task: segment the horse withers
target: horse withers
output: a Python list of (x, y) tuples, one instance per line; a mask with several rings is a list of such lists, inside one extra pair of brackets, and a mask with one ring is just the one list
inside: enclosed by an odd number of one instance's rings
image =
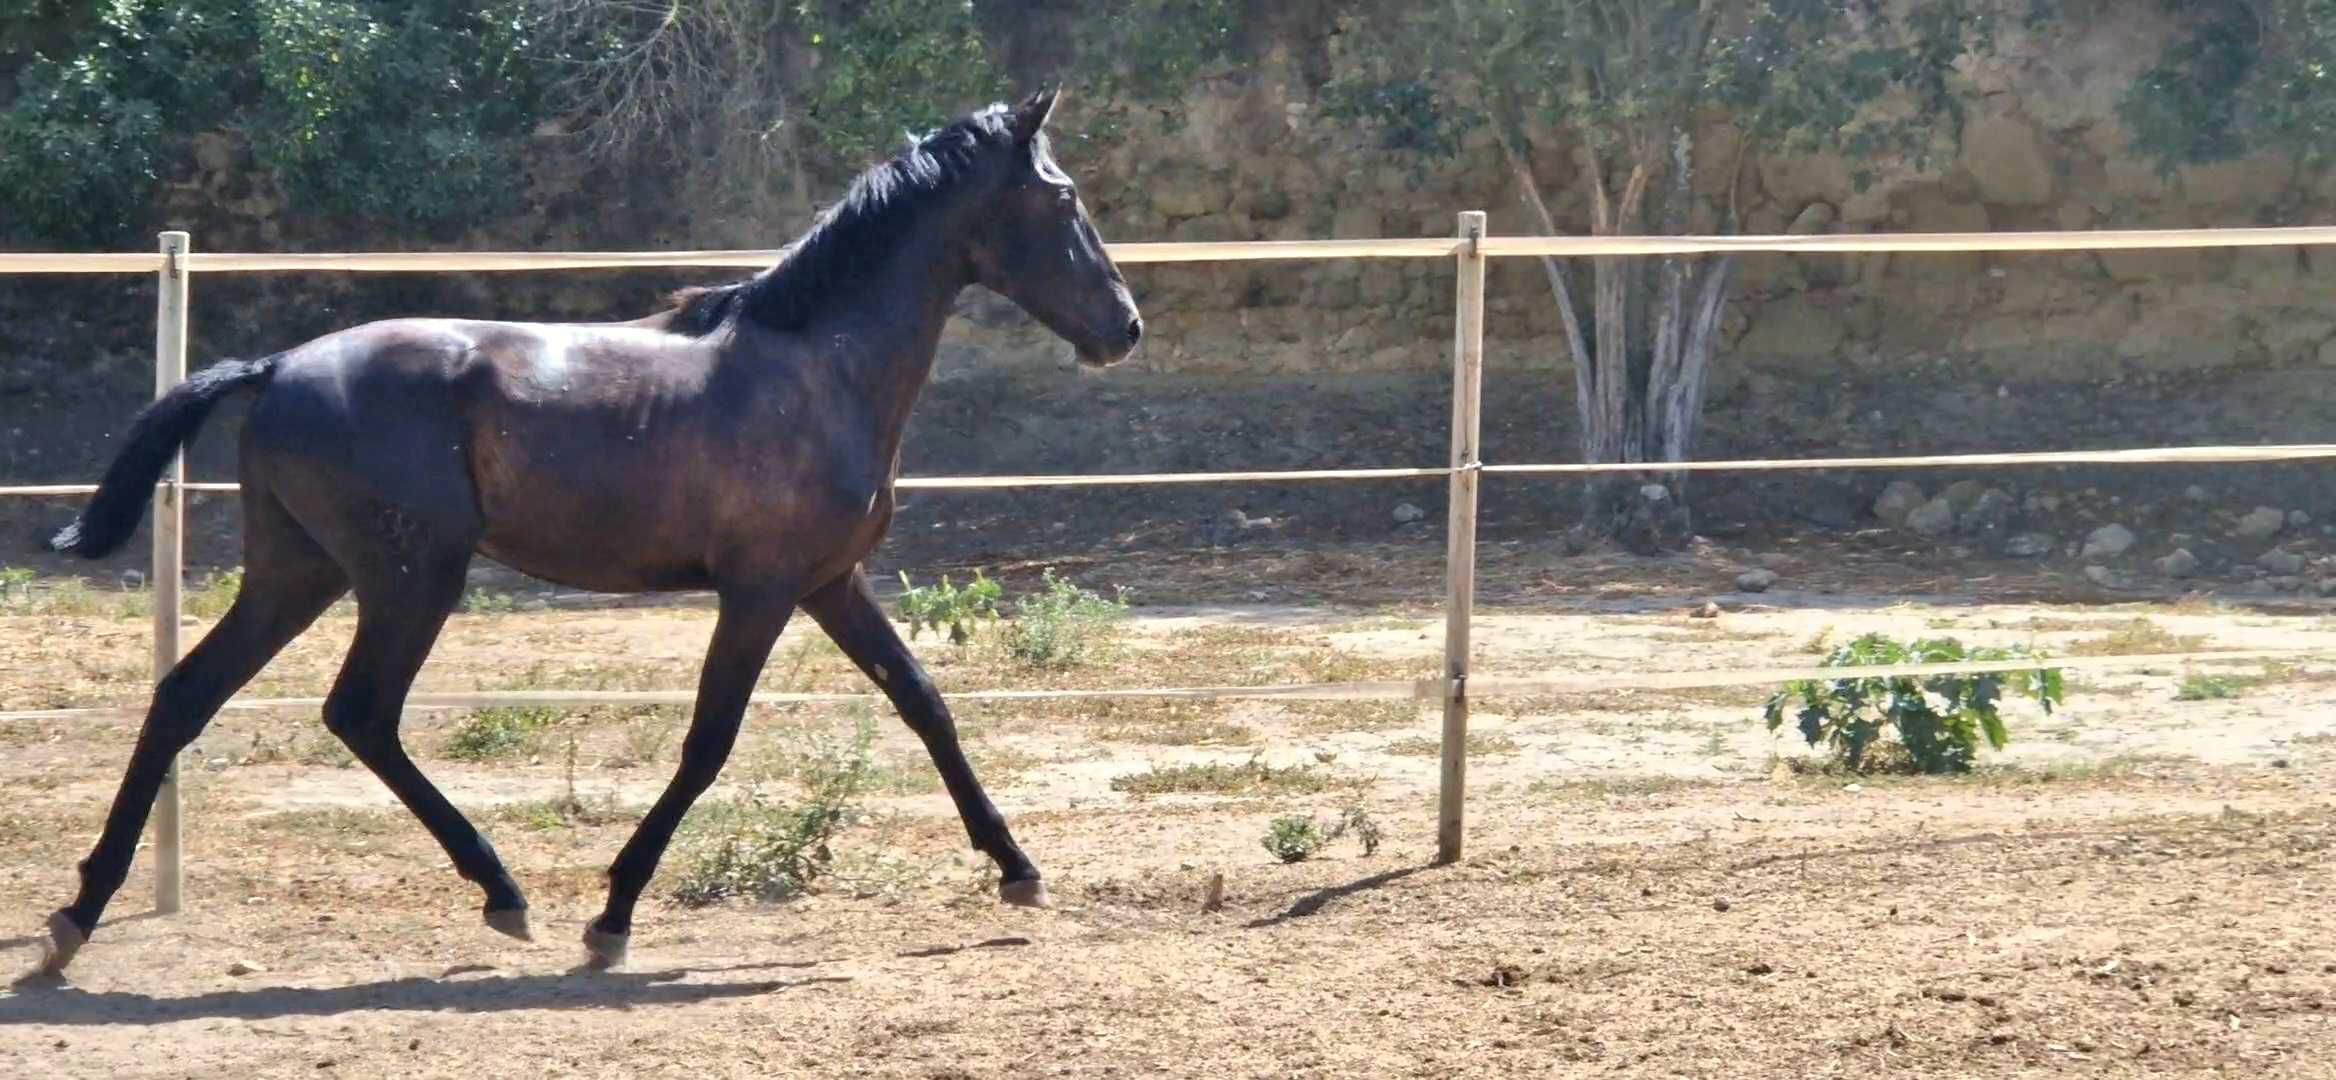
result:
[(956, 297), (977, 282), (1011, 299), (1099, 368), (1126, 358), (1143, 334), (1137, 306), (1044, 134), (1054, 91), (964, 115), (867, 171), (769, 269), (740, 282), (679, 292), (670, 308), (630, 322), (579, 325), (406, 318), (346, 328), (260, 360), (217, 362), (142, 411), (81, 517), (49, 543), (94, 559), (118, 550), (136, 529), (160, 472), (225, 396), (253, 394), (239, 450), (245, 577), (230, 610), (160, 682), (74, 901), (51, 916), (44, 969), (59, 972), (86, 941), (122, 882), (166, 768), (236, 691), (341, 595), (355, 591), (356, 636), (323, 707), (324, 722), (432, 833), (461, 875), (481, 888), (489, 927), (531, 941), (525, 898), (491, 845), (414, 764), (397, 734), (405, 695), (462, 591), (476, 552), (551, 582), (607, 593), (712, 589), (719, 609), (676, 773), (611, 865), (606, 905), (584, 932), (592, 966), (622, 963), (637, 902), (681, 819), (725, 764), (765, 659), (798, 606), (881, 688), (926, 746), (975, 846), (998, 864), (1003, 902), (1045, 907), (1047, 890), (968, 764), (943, 698), (884, 616), (860, 564), (890, 526), (901, 439)]

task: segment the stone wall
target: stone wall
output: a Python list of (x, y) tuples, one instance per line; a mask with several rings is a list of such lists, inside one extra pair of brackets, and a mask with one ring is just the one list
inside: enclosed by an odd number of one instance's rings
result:
[[(2130, 373), (2336, 362), (2336, 250), (2258, 249), (1990, 255), (1752, 256), (1743, 261), (1718, 378), (1722, 384), (1758, 372), (1818, 376), (1841, 365), (1874, 370), (1926, 359), (1971, 366), (1996, 382), (2105, 380)], [(1969, 66), (1957, 79), (1968, 109), (1962, 129), (1938, 134), (1927, 167), (1882, 162), (1868, 187), (1855, 184), (1852, 163), (1832, 155), (1765, 155), (1749, 162), (1734, 194), (1751, 231), (1904, 232), (2232, 226), (2331, 222), (2336, 183), (2300, 174), (2275, 155), (2161, 174), (2130, 148), (2114, 114), (2117, 97), (2161, 51), (2171, 31), (2154, 6), (2119, 4), (2112, 18), (2070, 18), (2055, 36), (2005, 39), (1996, 58)], [(1376, 150), (1351, 129), (1321, 118), (1291, 45), (1239, 77), (1221, 79), (1189, 98), (1181, 127), (1094, 153), (1063, 149), (1113, 241), (1452, 235), (1458, 210), (1486, 209), (1496, 232), (1530, 232), (1498, 150), (1480, 133), (1452, 163), (1426, 163)], [(1434, 370), (1448, 364), (1452, 274), (1437, 261), (1351, 261), (1130, 267), (1156, 335), (1144, 363), (1162, 370), (1211, 374)], [(1531, 259), (1495, 263), (1488, 321), (1490, 365), (1554, 369), (1567, 362), (1551, 295)], [(1013, 319), (963, 335), (967, 356), (1050, 358), (1055, 351)], [(1724, 198), (1736, 134), (1715, 124), (1699, 135), (1705, 221)], [(1548, 193), (1568, 227), (1587, 229), (1584, 192), (1564, 188)]]

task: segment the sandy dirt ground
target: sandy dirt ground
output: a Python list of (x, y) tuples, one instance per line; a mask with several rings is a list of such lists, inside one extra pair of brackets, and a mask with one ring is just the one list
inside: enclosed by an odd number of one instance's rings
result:
[[(679, 716), (602, 710), (563, 715), (520, 751), (482, 762), (447, 756), (461, 713), (411, 712), (406, 741), (435, 779), (492, 837), (534, 903), (538, 943), (513, 943), (478, 924), (475, 894), (375, 780), (340, 756), (310, 715), (225, 713), (187, 756), (188, 911), (153, 917), (150, 850), (68, 978), (0, 991), (0, 1077), (1147, 1077), (2336, 1075), (2336, 661), (2073, 672), (2064, 710), (2006, 707), (2015, 742), (1969, 778), (1851, 778), (1792, 769), (1807, 748), (1758, 722), (1764, 688), (1589, 694), (1478, 703), (1468, 858), (1432, 867), (1435, 716), (1401, 704), (963, 705), (958, 712), (977, 768), (1054, 889), (1053, 911), (1002, 908), (914, 739), (882, 710), (876, 751), (890, 779), (834, 847), (851, 872), (796, 900), (686, 907), (671, 896), (679, 845), (643, 907), (625, 970), (582, 974), (576, 936), (600, 900), (603, 869), (671, 768)], [(1479, 670), (1515, 674), (1810, 664), (1821, 644), (1873, 631), (2083, 653), (2336, 646), (2328, 617), (2194, 604), (2101, 606), (1836, 596), (1737, 598), (1714, 620), (1658, 593), (1654, 601), (1585, 597), (1495, 607), (1478, 622)], [(979, 650), (921, 643), (942, 686), (1191, 684), (1415, 677), (1436, 670), (1441, 622), (1431, 610), (1249, 606), (1143, 609), (1107, 663), (1042, 679), (1009, 672)], [(704, 607), (459, 615), (422, 678), (422, 688), (687, 687), (711, 625)], [(69, 895), (135, 732), (135, 717), (0, 724), (0, 914), (25, 935)], [(141, 620), (95, 611), (0, 614), (0, 708), (139, 703), (148, 643)], [(1385, 833), (1374, 854), (1343, 837), (1306, 862), (1280, 864), (1259, 842), (1275, 816), (1365, 808)], [(733, 796), (804, 731), (848, 729), (854, 710), (758, 710), (714, 800)], [(351, 628), (335, 613), (286, 653), (252, 689), (271, 696), (322, 692)], [(1309, 780), (1233, 792), (1142, 794), (1123, 778), (1253, 759)], [(791, 628), (765, 681), (770, 688), (859, 689), (857, 677), (806, 623)], [(0, 938), (11, 965), (31, 967), (35, 938)], [(540, 807), (571, 795), (604, 812), (563, 817)]]

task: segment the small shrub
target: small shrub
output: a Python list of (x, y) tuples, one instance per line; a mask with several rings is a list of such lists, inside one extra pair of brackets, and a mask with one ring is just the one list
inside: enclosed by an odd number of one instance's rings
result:
[(2240, 697), (2258, 680), (2239, 676), (2193, 674), (2184, 678), (2176, 689), (2176, 700), (2185, 701), (2225, 700)]
[(904, 589), (898, 601), (902, 616), (908, 622), (911, 641), (916, 640), (924, 630), (946, 631), (951, 644), (962, 645), (971, 640), (976, 626), (998, 618), (997, 604), (1003, 592), (999, 584), (976, 571), (974, 581), (966, 587), (957, 588), (945, 574), (937, 585), (913, 586), (905, 571), (899, 575)]
[(1295, 863), (1309, 859), (1350, 830), (1354, 832), (1366, 856), (1375, 853), (1382, 837), (1380, 828), (1362, 807), (1356, 805), (1327, 823), (1320, 823), (1308, 816), (1294, 815), (1279, 817), (1272, 821), (1262, 843), (1282, 863)]
[(1108, 598), (1055, 577), (1051, 568), (1043, 572), (1046, 590), (1017, 598), (1014, 615), (1003, 636), (1007, 651), (1025, 667), (1046, 670), (1063, 670), (1079, 666), (1107, 646), (1127, 612), (1124, 587)]
[(2176, 635), (2149, 618), (2137, 617), (2122, 624), (2104, 636), (2081, 640), (2070, 645), (2067, 650), (2070, 655), (2085, 656), (2113, 656), (2168, 652), (2187, 652), (2199, 650), (2207, 640), (2206, 635)]
[(186, 613), (202, 618), (214, 618), (224, 614), (241, 591), (244, 573), (241, 567), (211, 572), (202, 586), (187, 593), (183, 601)]
[(734, 897), (774, 901), (801, 894), (833, 867), (832, 839), (862, 816), (858, 801), (874, 775), (874, 721), (862, 715), (849, 742), (840, 742), (822, 731), (791, 758), (793, 777), (803, 795), (799, 802), (787, 803), (768, 797), (757, 788), (736, 799), (701, 805), (683, 824), (681, 840), (686, 862), (673, 894), (686, 905), (701, 906)]
[[(1852, 771), (1866, 771), (1875, 764), (1870, 754), (1890, 734), (1910, 770), (1930, 774), (1969, 771), (1981, 737), (1998, 750), (2009, 740), (1997, 707), (2006, 690), (2035, 698), (2047, 713), (2064, 698), (2060, 670), (2041, 667), (2037, 670), (1922, 677), (1852, 677), (1793, 681), (1769, 699), (1764, 715), (1770, 732), (1782, 727), (1788, 706), (1798, 701), (1799, 729), (1810, 746), (1828, 744), (1839, 764)], [(1821, 664), (1828, 668), (2011, 659), (2033, 655), (2025, 649), (1966, 649), (1952, 638), (1926, 639), (1907, 644), (1870, 633), (1834, 650)]]
[(672, 739), (677, 725), (659, 709), (654, 709), (626, 720), (621, 730), (622, 745), (620, 751), (605, 763), (611, 768), (628, 768), (656, 762)]
[(473, 589), (465, 593), (461, 605), (464, 612), (472, 614), (509, 614), (516, 610), (516, 598), (510, 594), (491, 590)]
[(531, 752), (539, 745), (541, 732), (560, 717), (558, 709), (540, 706), (485, 707), (473, 711), (450, 737), (444, 751), (448, 756), (459, 760), (484, 761)]
[(31, 568), (0, 566), (0, 607), (24, 603), (31, 598), (31, 584), (36, 574)]

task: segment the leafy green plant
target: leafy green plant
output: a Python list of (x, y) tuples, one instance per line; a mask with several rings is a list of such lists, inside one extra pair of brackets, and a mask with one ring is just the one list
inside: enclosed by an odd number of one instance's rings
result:
[(774, 901), (804, 893), (833, 867), (832, 839), (863, 816), (858, 802), (877, 773), (872, 751), (875, 732), (873, 718), (862, 714), (848, 741), (806, 730), (808, 742), (790, 757), (790, 771), (802, 797), (792, 802), (775, 799), (756, 787), (739, 798), (701, 805), (684, 822), (680, 839), (686, 860), (673, 894), (686, 905), (700, 906), (735, 897)]
[(541, 733), (560, 718), (559, 709), (541, 706), (504, 706), (477, 709), (452, 733), (445, 747), (445, 755), (459, 760), (485, 761), (532, 752), (539, 744)]
[(909, 623), (911, 641), (916, 640), (924, 630), (946, 631), (951, 644), (962, 645), (971, 640), (975, 626), (998, 618), (997, 604), (1002, 594), (1001, 586), (977, 570), (973, 582), (962, 588), (955, 586), (946, 574), (937, 585), (913, 586), (906, 571), (899, 575), (904, 589), (898, 601), (902, 616)]
[(1381, 829), (1362, 806), (1354, 806), (1327, 822), (1318, 822), (1310, 816), (1292, 815), (1278, 817), (1272, 821), (1262, 842), (1264, 847), (1283, 863), (1293, 863), (1307, 860), (1348, 832), (1354, 832), (1366, 856), (1374, 854), (1382, 838)]
[[(2059, 669), (2040, 666), (2036, 669), (1964, 675), (1865, 677), (1850, 675), (1828, 680), (1795, 680), (1770, 698), (1764, 714), (1770, 732), (1778, 731), (1795, 702), (1799, 730), (1810, 746), (1828, 745), (1843, 768), (1863, 772), (1878, 765), (1873, 752), (1891, 735), (1907, 769), (1929, 774), (1969, 771), (1982, 738), (1997, 750), (2009, 740), (1998, 706), (2006, 691), (2035, 699), (2047, 713), (2063, 701), (2064, 687)], [(1834, 649), (1820, 666), (1834, 668), (2043, 658), (2024, 648), (1966, 648), (1951, 637), (1901, 643), (1874, 632)]]
[(1006, 651), (1027, 668), (1046, 670), (1062, 670), (1077, 667), (1108, 646), (1127, 614), (1126, 591), (1122, 586), (1108, 598), (1057, 577), (1050, 568), (1043, 572), (1045, 591), (1017, 598), (1013, 616), (1003, 635)]

